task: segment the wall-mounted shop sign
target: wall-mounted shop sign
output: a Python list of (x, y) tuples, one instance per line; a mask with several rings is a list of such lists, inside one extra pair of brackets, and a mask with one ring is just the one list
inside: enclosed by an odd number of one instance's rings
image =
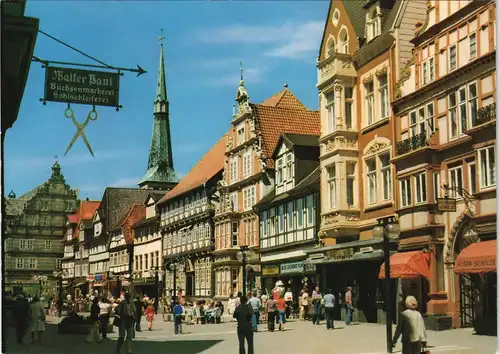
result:
[(374, 251), (373, 248), (374, 247), (361, 247), (359, 251), (361, 253), (370, 253)]
[(329, 261), (334, 262), (338, 262), (352, 260), (354, 256), (354, 249), (352, 248), (346, 248), (344, 249), (339, 249), (328, 251), (327, 254)]
[(437, 198), (437, 205), (438, 211), (443, 212), (456, 212), (456, 199), (452, 198)]
[(316, 273), (316, 264), (304, 264), (304, 273)]
[(276, 265), (262, 265), (262, 275), (264, 276), (271, 275), (275, 275), (279, 274), (280, 270), (278, 266)]
[(280, 272), (281, 274), (298, 273), (303, 273), (304, 269), (304, 265), (302, 261), (298, 261), (300, 262), (285, 263), (280, 265)]
[(109, 72), (58, 67), (47, 66), (46, 69), (44, 101), (62, 102), (78, 104), (84, 104), (98, 106), (104, 106), (119, 107), (119, 84), (120, 74), (117, 72)]

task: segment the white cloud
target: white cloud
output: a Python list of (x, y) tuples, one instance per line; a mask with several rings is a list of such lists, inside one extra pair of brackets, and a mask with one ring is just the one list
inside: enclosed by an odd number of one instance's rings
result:
[(324, 26), (324, 21), (307, 21), (305, 22), (289, 22), (279, 25), (237, 25), (205, 31), (201, 35), (201, 39), (207, 43), (224, 44), (242, 43), (269, 44), (271, 48), (263, 54), (276, 57), (283, 57), (293, 59), (298, 59), (306, 55), (318, 50)]

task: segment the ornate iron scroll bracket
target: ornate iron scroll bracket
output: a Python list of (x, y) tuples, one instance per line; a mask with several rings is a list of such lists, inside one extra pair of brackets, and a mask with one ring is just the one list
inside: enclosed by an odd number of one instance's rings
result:
[(474, 196), (472, 196), (469, 192), (464, 189), (460, 187), (454, 186), (450, 186), (446, 183), (444, 183), (441, 187), (445, 192), (445, 198), (449, 198), (449, 192), (452, 191), (458, 194), (464, 201), (468, 210), (473, 218), (476, 214), (476, 208), (475, 204), (476, 200)]

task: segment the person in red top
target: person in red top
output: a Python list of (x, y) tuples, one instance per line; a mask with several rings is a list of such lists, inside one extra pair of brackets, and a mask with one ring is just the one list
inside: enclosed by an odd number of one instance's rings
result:
[(284, 327), (285, 313), (287, 305), (283, 295), (281, 295), (279, 299), (276, 302), (276, 307), (278, 311), (279, 315), (279, 329), (280, 331), (284, 330)]
[(151, 331), (152, 331), (152, 326), (154, 318), (154, 310), (153, 303), (151, 302), (149, 302), (145, 312), (146, 318), (148, 322), (148, 330)]

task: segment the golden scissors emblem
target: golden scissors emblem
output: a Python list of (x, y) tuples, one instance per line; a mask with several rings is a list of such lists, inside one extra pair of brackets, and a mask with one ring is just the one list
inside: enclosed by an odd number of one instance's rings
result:
[(71, 118), (73, 123), (77, 130), (73, 138), (69, 144), (66, 150), (65, 155), (69, 152), (73, 145), (80, 136), (87, 147), (91, 155), (94, 156), (92, 149), (88, 141), (84, 132), (85, 127), (88, 125), (89, 121), (94, 121), (98, 119), (98, 114), (94, 106), (87, 116), (84, 122), (81, 124), (77, 121), (74, 115), (74, 111), (69, 107), (65, 111), (65, 117), (69, 119)]

